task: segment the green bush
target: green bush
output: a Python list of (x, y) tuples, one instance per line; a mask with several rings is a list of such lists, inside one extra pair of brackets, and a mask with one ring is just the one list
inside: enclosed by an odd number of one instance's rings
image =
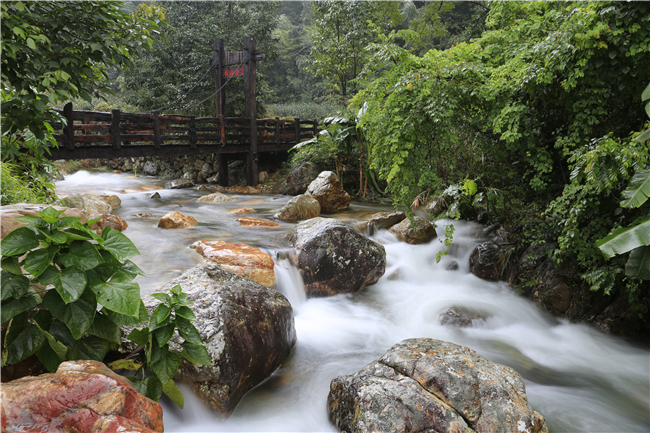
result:
[(1, 174), (0, 182), (2, 186), (0, 197), (0, 206), (8, 205), (18, 203), (51, 203), (54, 198), (51, 190), (49, 190), (43, 185), (28, 181), (22, 178), (16, 166), (8, 162), (0, 164)]
[(273, 104), (266, 105), (266, 109), (269, 117), (290, 118), (298, 118), (306, 120), (313, 120), (315, 119), (321, 122), (327, 117), (336, 115), (343, 107), (340, 103), (332, 102), (325, 102), (321, 103), (311, 102), (297, 102), (295, 103)]

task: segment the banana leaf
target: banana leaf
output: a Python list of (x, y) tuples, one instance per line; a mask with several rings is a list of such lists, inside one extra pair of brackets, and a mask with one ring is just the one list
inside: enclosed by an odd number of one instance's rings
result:
[(625, 270), (625, 275), (628, 277), (650, 280), (650, 249), (649, 245), (644, 247), (636, 248), (631, 253), (626, 263)]
[(620, 228), (613, 231), (606, 237), (596, 241), (596, 245), (605, 255), (608, 259), (618, 254), (622, 254), (643, 246), (650, 245), (650, 216), (647, 216), (633, 226)]
[(621, 201), (621, 206), (627, 208), (638, 208), (650, 198), (650, 170), (637, 171), (629, 183), (627, 189), (622, 194), (625, 200)]

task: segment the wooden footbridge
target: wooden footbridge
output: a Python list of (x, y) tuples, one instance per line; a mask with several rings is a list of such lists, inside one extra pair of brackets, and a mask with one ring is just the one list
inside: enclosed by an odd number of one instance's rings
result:
[[(253, 38), (245, 38), (243, 52), (225, 52), (222, 40), (214, 40), (214, 54), (210, 66), (215, 68), (217, 89), (215, 93), (216, 117), (202, 117), (166, 114), (155, 111), (148, 113), (125, 113), (115, 109), (111, 112), (75, 111), (71, 102), (59, 111), (66, 120), (53, 125), (58, 148), (50, 148), (52, 160), (65, 159), (110, 158), (152, 156), (172, 156), (202, 154), (219, 154), (219, 185), (227, 186), (228, 160), (243, 159), (247, 165), (247, 181), (249, 185), (258, 185), (258, 160), (260, 153), (285, 152), (304, 139), (312, 138), (317, 132), (318, 122), (314, 120), (268, 118), (256, 119), (256, 61), (265, 59), (265, 55), (256, 50)], [(245, 117), (225, 117), (225, 76), (230, 80), (235, 76), (244, 76), (245, 103)]]

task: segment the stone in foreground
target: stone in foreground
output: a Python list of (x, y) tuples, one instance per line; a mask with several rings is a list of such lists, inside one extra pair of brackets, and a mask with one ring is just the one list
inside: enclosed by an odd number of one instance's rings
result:
[[(178, 283), (194, 304), (190, 307), (198, 319), (195, 324), (210, 355), (213, 366), (197, 366), (183, 359), (179, 371), (173, 380), (189, 383), (197, 396), (223, 418), (228, 418), (246, 392), (269, 377), (288, 357), (296, 341), (296, 335), (292, 306), (281, 293), (219, 268), (216, 264), (210, 263), (194, 267), (168, 283), (159, 291), (166, 292)], [(149, 295), (144, 295), (143, 300), (150, 315), (160, 302)], [(181, 352), (181, 338), (177, 334), (170, 341), (170, 350)]]
[(348, 208), (351, 201), (350, 197), (343, 187), (336, 174), (330, 171), (323, 171), (309, 186), (306, 195), (313, 197), (320, 203), (321, 208), (321, 212), (328, 213), (334, 213)]
[(384, 273), (386, 264), (386, 253), (383, 246), (357, 233), (350, 227), (334, 219), (317, 217), (297, 224), (290, 236), (294, 248), (290, 258), (299, 269), (304, 281), (307, 297), (317, 297), (330, 296), (342, 293), (353, 293), (366, 286), (375, 284)]
[(276, 284), (276, 279), (274, 271), (274, 263), (271, 257), (267, 254), (258, 249), (243, 243), (235, 244), (223, 241), (208, 241), (202, 240), (194, 242), (190, 247), (194, 249), (206, 259), (215, 263), (224, 270), (228, 271), (254, 281), (267, 287), (274, 287)]
[(163, 228), (184, 228), (193, 226), (199, 223), (194, 217), (182, 214), (176, 211), (171, 211), (162, 217), (159, 222), (158, 227)]
[[(0, 207), (0, 238), (4, 238), (9, 233), (18, 228), (26, 226), (28, 223), (15, 220), (15, 218), (25, 216), (38, 216), (36, 212), (41, 212), (50, 205), (20, 203)], [(82, 223), (86, 223), (86, 217), (81, 209), (56, 206), (51, 206), (58, 211), (64, 210), (64, 213), (60, 216), (71, 217), (76, 217), (80, 218)]]
[(61, 364), (56, 373), (49, 373), (34, 377), (30, 376), (2, 384), (2, 432), (67, 432), (84, 433), (115, 432), (135, 432), (150, 433), (163, 431), (162, 409), (160, 405), (136, 392), (128, 379), (113, 372), (100, 361), (69, 361)]
[(394, 346), (377, 361), (368, 365), (354, 375), (336, 377), (331, 383), (328, 399), (328, 410), (330, 419), (341, 432), (397, 432), (420, 431), (443, 433), (549, 433), (542, 415), (532, 409), (528, 403), (523, 380), (517, 372), (509, 367), (492, 362), (468, 348), (443, 341), (424, 338), (405, 340)]
[(301, 194), (290, 199), (273, 217), (285, 221), (298, 221), (310, 219), (319, 216), (321, 208), (319, 202), (311, 196)]
[(401, 241), (411, 244), (418, 244), (427, 243), (434, 239), (437, 236), (433, 225), (426, 219), (415, 215), (414, 220), (414, 225), (411, 225), (411, 221), (409, 219), (405, 219), (398, 224), (392, 226), (388, 231), (392, 233)]

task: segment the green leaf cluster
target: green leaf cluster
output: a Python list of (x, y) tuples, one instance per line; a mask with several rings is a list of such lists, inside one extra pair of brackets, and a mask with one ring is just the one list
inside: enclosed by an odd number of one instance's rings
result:
[(61, 217), (62, 212), (49, 207), (33, 216), (24, 216), (16, 219), (28, 225), (10, 232), (0, 243), (2, 272), (1, 279), (2, 308), (0, 321), (6, 325), (2, 353), (2, 365), (12, 365), (34, 354), (51, 371), (55, 371), (59, 364), (65, 360), (84, 359), (102, 360), (108, 351), (120, 343), (120, 326), (124, 320), (115, 320), (121, 316), (133, 322), (140, 323), (148, 318), (140, 297), (140, 286), (133, 280), (136, 275), (145, 275), (130, 259), (140, 253), (128, 238), (117, 230), (106, 228), (101, 236), (89, 227), (97, 220), (81, 223), (79, 217)]

